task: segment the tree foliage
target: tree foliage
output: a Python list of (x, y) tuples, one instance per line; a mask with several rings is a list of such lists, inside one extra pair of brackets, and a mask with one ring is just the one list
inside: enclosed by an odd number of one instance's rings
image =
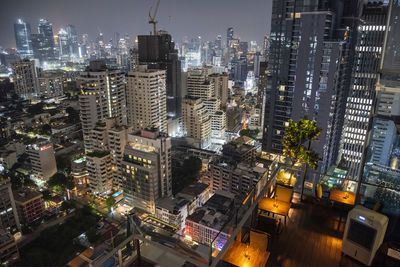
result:
[(305, 146), (305, 143), (311, 142), (316, 139), (321, 133), (321, 128), (317, 127), (316, 122), (306, 119), (301, 119), (297, 124), (294, 120), (289, 120), (289, 125), (285, 130), (285, 134), (281, 141), (283, 146), (283, 153), (290, 161), (292, 167), (297, 163), (304, 163), (309, 165), (312, 169), (317, 169), (319, 157), (317, 153), (313, 151), (308, 147)]
[(51, 187), (57, 191), (60, 191), (60, 193), (63, 193), (66, 189), (71, 190), (74, 188), (74, 183), (72, 177), (68, 177), (63, 174), (58, 172), (59, 173), (54, 174), (47, 182), (47, 184), (50, 188)]
[(172, 186), (173, 194), (175, 194), (191, 183), (197, 180), (200, 171), (202, 167), (202, 160), (197, 157), (192, 156), (182, 162), (176, 161), (174, 162), (172, 170)]
[(114, 207), (116, 203), (115, 198), (111, 196), (109, 196), (105, 201), (106, 207), (108, 208), (109, 212), (113, 206)]
[(253, 139), (256, 139), (258, 134), (259, 134), (259, 129), (253, 129), (255, 130), (247, 129), (242, 129), (241, 131), (240, 129), (239, 135), (242, 136), (247, 136)]

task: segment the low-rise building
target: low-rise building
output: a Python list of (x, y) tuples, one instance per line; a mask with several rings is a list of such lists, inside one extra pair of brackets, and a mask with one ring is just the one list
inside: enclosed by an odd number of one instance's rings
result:
[(197, 182), (195, 182), (186, 187), (180, 191), (177, 195), (178, 198), (182, 198), (187, 200), (189, 201), (188, 208), (188, 213), (189, 215), (193, 214), (196, 208), (200, 207), (209, 200), (210, 196), (210, 189), (208, 184), (201, 183)]
[(163, 221), (178, 227), (180, 231), (185, 228), (185, 224), (188, 213), (188, 205), (190, 204), (188, 200), (181, 198), (177, 198), (168, 197), (159, 199), (156, 205), (156, 210), (155, 217)]
[(47, 141), (43, 141), (35, 144), (29, 145), (27, 150), (32, 167), (32, 171), (36, 179), (40, 179), (46, 181), (57, 172), (57, 168), (53, 146), (53, 144)]
[(29, 224), (43, 217), (45, 211), (45, 207), (43, 199), (43, 195), (39, 192), (27, 188), (23, 188), (16, 191), (14, 191), (14, 196), (19, 218), (20, 218), (22, 224)]
[(219, 190), (230, 192), (240, 197), (245, 197), (250, 191), (264, 175), (268, 175), (268, 170), (257, 166), (252, 166), (245, 163), (239, 163), (239, 164), (226, 161), (222, 158), (217, 158), (210, 162), (208, 166), (207, 175), (203, 178), (203, 182), (208, 183), (212, 192)]
[(256, 153), (257, 155), (256, 147), (239, 141), (234, 140), (224, 145), (222, 150), (223, 156), (229, 158), (234, 161), (238, 163), (239, 163), (243, 162), (253, 166), (255, 164), (256, 160)]
[(230, 193), (222, 191), (218, 191), (201, 207), (197, 208), (193, 214), (189, 215), (186, 219), (186, 223), (185, 236), (196, 242), (215, 247), (222, 247), (230, 237), (226, 227), (229, 227), (229, 223), (232, 217), (234, 206), (234, 202), (235, 196)]
[(111, 191), (113, 183), (112, 158), (112, 154), (107, 151), (100, 151), (96, 150), (91, 152), (86, 155), (86, 162), (88, 174), (89, 182), (89, 187), (92, 194), (105, 196)]

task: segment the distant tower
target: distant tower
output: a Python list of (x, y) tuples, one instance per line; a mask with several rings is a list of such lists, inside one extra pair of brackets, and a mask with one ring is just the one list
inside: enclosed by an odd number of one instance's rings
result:
[(226, 45), (226, 47), (229, 47), (229, 43), (234, 37), (234, 31), (232, 27), (229, 27), (227, 30)]
[(55, 58), (55, 47), (54, 38), (53, 34), (52, 23), (45, 19), (41, 19), (39, 20), (38, 29), (38, 33), (42, 36), (43, 44), (42, 50), (43, 60), (54, 60)]
[(18, 19), (16, 23), (14, 24), (14, 28), (16, 44), (17, 51), (21, 57), (22, 58), (27, 58), (25, 57), (32, 58), (33, 56), (33, 51), (31, 37), (31, 31), (30, 24), (25, 22), (21, 19)]

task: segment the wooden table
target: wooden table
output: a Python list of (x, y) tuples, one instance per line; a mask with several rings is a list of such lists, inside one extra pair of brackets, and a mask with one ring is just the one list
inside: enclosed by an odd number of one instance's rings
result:
[(271, 253), (267, 251), (262, 251), (259, 249), (249, 246), (238, 241), (234, 241), (230, 246), (226, 253), (223, 255), (222, 260), (237, 266), (252, 266), (256, 267), (261, 266), (265, 266)]
[(260, 201), (258, 205), (258, 209), (275, 214), (281, 215), (284, 216), (285, 220), (285, 225), (286, 223), (286, 217), (288, 217), (289, 210), (291, 206), (291, 203), (282, 201), (276, 200), (272, 198), (268, 198), (264, 197)]
[(340, 203), (353, 206), (355, 204), (355, 200), (356, 196), (354, 193), (341, 191), (339, 190), (332, 189), (330, 192), (330, 196), (329, 197), (331, 201), (339, 202)]
[[(331, 201), (335, 202), (349, 206), (354, 206), (355, 202), (356, 195), (354, 193), (341, 191), (339, 190), (333, 189), (330, 191), (330, 195), (329, 197)], [(342, 212), (340, 212), (340, 214), (338, 226), (337, 230), (341, 229), (340, 228), (341, 223), (342, 219)]]

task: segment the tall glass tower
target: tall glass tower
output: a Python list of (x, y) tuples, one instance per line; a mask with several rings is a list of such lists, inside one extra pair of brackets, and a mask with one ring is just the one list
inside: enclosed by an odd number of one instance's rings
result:
[(22, 58), (28, 57), (29, 58), (33, 57), (33, 53), (31, 37), (31, 33), (30, 24), (25, 22), (21, 19), (18, 19), (16, 23), (14, 25), (15, 38), (16, 42), (16, 47), (18, 52)]
[(41, 53), (43, 57), (44, 60), (53, 60), (55, 57), (55, 46), (53, 34), (52, 23), (45, 19), (41, 19), (39, 20), (38, 29), (38, 33), (41, 35), (42, 39), (43, 46), (41, 48)]

